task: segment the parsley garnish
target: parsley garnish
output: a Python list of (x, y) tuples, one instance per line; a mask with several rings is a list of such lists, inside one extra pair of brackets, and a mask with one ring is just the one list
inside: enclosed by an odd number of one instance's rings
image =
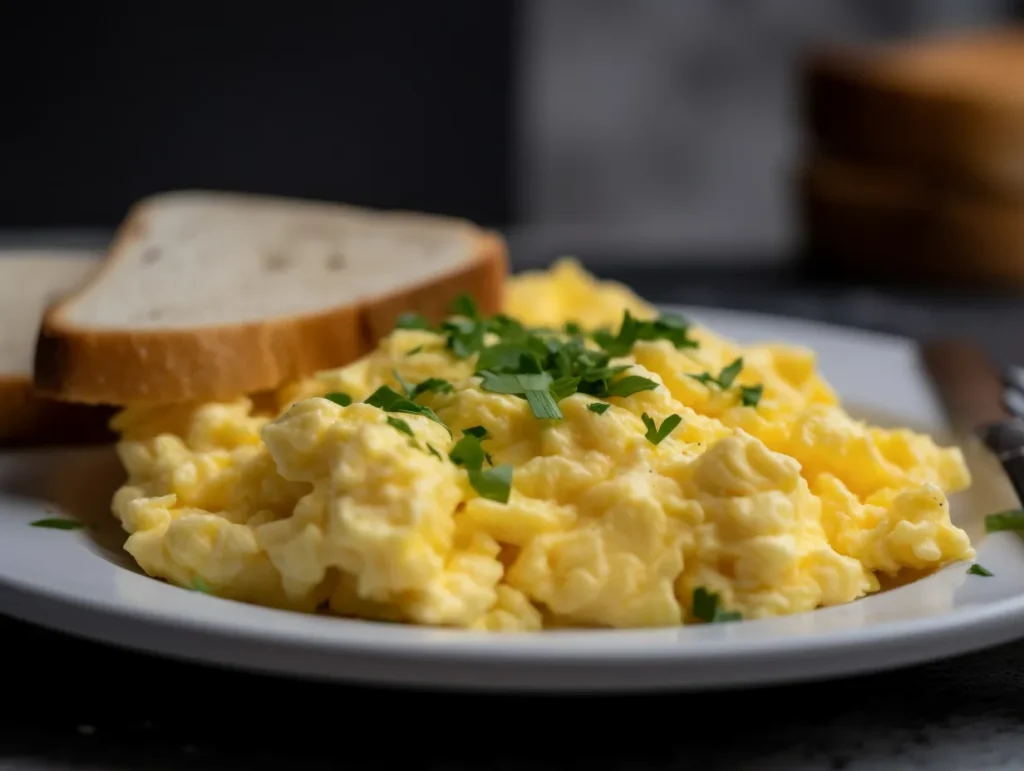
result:
[(720, 608), (720, 599), (718, 594), (710, 592), (703, 587), (697, 587), (693, 593), (693, 602), (692, 606), (693, 614), (696, 618), (708, 623), (724, 622), (742, 620), (742, 615), (734, 611), (725, 611)]
[(480, 317), (475, 301), (467, 294), (459, 294), (451, 304), (449, 309), (451, 314), (465, 317), (473, 319), (479, 319)]
[(62, 530), (74, 530), (84, 528), (85, 524), (76, 520), (59, 518), (50, 518), (37, 520), (30, 523), (33, 527)]
[(562, 419), (563, 415), (556, 402), (574, 393), (580, 380), (573, 378), (563, 378), (553, 380), (551, 375), (545, 372), (522, 374), (497, 374), (486, 370), (479, 373), (482, 377), (481, 388), (490, 392), (520, 396), (527, 401), (535, 417), (542, 419)]
[(427, 442), (426, 447), (428, 452), (439, 460), (444, 461), (443, 457), (437, 449), (431, 444)]
[(722, 369), (717, 377), (713, 376), (708, 372), (697, 374), (691, 374), (690, 377), (709, 387), (713, 385), (724, 391), (730, 388), (743, 367), (743, 358), (739, 357)]
[(453, 463), (466, 469), (470, 483), (480, 496), (501, 503), (507, 503), (510, 494), (513, 471), (512, 466), (505, 464), (488, 469), (483, 468), (484, 461), (491, 463), (490, 457), (483, 449), (481, 441), (488, 436), (485, 428), (478, 426), (463, 430), (463, 435), (448, 454)]
[(417, 404), (384, 384), (366, 399), (365, 403), (378, 408), (386, 412), (392, 412), (421, 415), (430, 419), (442, 426), (450, 433), (450, 428), (428, 407)]
[(1024, 510), (1018, 509), (1001, 512), (986, 516), (985, 521), (986, 532), (1013, 531), (1024, 531)]
[(636, 342), (664, 339), (671, 341), (676, 348), (698, 348), (698, 342), (688, 337), (689, 323), (685, 318), (672, 314), (664, 315), (653, 321), (636, 320), (627, 309), (624, 313), (618, 334), (612, 335), (608, 330), (599, 330), (592, 335), (597, 344), (613, 357), (625, 356), (630, 353)]
[(468, 471), (469, 481), (473, 487), (481, 497), (503, 504), (507, 503), (510, 496), (513, 473), (512, 465), (503, 464), (489, 469), (472, 469)]
[(582, 328), (578, 323), (569, 321), (565, 323), (563, 328), (565, 333), (571, 335), (578, 335), (582, 334)]
[(401, 419), (391, 416), (386, 416), (387, 423), (401, 432), (411, 437), (415, 437), (414, 433), (408, 423)]
[(603, 402), (593, 402), (588, 405), (587, 409), (599, 415), (603, 415), (611, 406), (609, 403)]
[(412, 356), (419, 353), (423, 351), (424, 346), (420, 345), (413, 348), (406, 352), (405, 356)]
[(414, 313), (403, 313), (398, 318), (396, 322), (396, 328), (401, 329), (435, 331), (431, 324), (422, 315)]
[(981, 576), (988, 577), (992, 577), (994, 574), (979, 564), (976, 563), (971, 565), (967, 572), (968, 574)]
[(191, 584), (194, 590), (206, 594), (211, 594), (212, 590), (206, 581), (200, 576), (197, 575), (193, 577)]
[(351, 396), (342, 392), (332, 392), (324, 395), (324, 398), (340, 406), (345, 407), (350, 406), (353, 400)]
[[(700, 382), (709, 388), (716, 385), (722, 392), (731, 388), (744, 366), (743, 358), (739, 357), (722, 369), (717, 377), (712, 375), (708, 372), (697, 374), (689, 374), (690, 377)], [(763, 395), (763, 383), (754, 385), (742, 385), (739, 392), (741, 404), (747, 407), (757, 407)]]
[(659, 428), (654, 420), (646, 412), (641, 415), (644, 424), (647, 429), (645, 436), (652, 444), (658, 445), (682, 422), (682, 418), (678, 415), (674, 414), (664, 419), (661, 426)]
[(626, 397), (636, 393), (656, 389), (659, 385), (654, 381), (644, 377), (631, 375), (620, 379), (610, 384), (603, 395), (609, 397)]
[(763, 394), (763, 384), (757, 384), (752, 386), (740, 386), (740, 396), (742, 405), (746, 407), (757, 407)]
[(395, 378), (406, 397), (410, 400), (414, 400), (422, 394), (431, 392), (438, 393), (450, 393), (453, 389), (451, 383), (446, 380), (438, 378), (429, 378), (414, 386), (408, 383), (400, 374), (397, 370), (392, 370), (393, 377)]

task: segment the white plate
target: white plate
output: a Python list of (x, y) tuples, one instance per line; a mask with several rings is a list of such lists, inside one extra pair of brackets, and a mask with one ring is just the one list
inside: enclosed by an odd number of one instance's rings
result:
[[(769, 620), (646, 631), (574, 631), (502, 636), (364, 622), (263, 609), (180, 589), (141, 575), (119, 549), (123, 538), (108, 511), (109, 497), (121, 474), (111, 451), (105, 448), (0, 455), (0, 611), (59, 630), (156, 653), (257, 670), (329, 679), (473, 689), (611, 691), (721, 687), (789, 681), (885, 669), (978, 649), (1024, 635), (1024, 544), (1013, 534), (982, 535), (983, 514), (1016, 505), (1008, 484), (988, 457), (970, 447), (968, 454), (976, 479), (973, 491), (952, 500), (953, 515), (975, 540), (980, 562), (996, 574), (990, 578), (967, 575), (965, 564), (956, 564), (926, 579), (843, 606)], [(946, 424), (934, 395), (918, 366), (915, 345), (899, 338), (766, 316), (699, 309), (690, 315), (713, 328), (743, 341), (782, 340), (808, 344), (819, 352), (822, 369), (853, 411), (872, 419), (942, 433)], [(29, 527), (34, 519), (64, 515), (96, 522), (95, 530), (61, 531)]]

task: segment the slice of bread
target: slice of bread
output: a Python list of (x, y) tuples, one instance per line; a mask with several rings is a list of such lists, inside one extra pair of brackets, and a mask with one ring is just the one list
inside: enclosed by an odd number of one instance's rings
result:
[(35, 381), (39, 391), (66, 401), (114, 404), (225, 399), (272, 389), (287, 381), (346, 364), (370, 350), (404, 312), (417, 312), (434, 321), (442, 319), (451, 301), (464, 292), (474, 297), (484, 313), (498, 310), (507, 268), (506, 246), (499, 236), (461, 220), (413, 213), (377, 211), (330, 203), (219, 192), (185, 191), (160, 194), (136, 203), (119, 229), (104, 266), (89, 284), (51, 309), (44, 319), (36, 350)]
[(89, 406), (64, 404), (36, 396), (33, 392), (33, 355), (39, 324), (46, 308), (66, 293), (78, 287), (98, 267), (100, 253), (81, 251), (32, 249), (28, 250), (5, 250), (0, 253), (0, 447), (99, 441), (113, 436), (107, 430), (109, 411)]
[(849, 159), (928, 175), (930, 180), (966, 188), (1024, 195), (1024, 27), (933, 38), (883, 45), (822, 51), (810, 57), (804, 71), (803, 111), (812, 144), (824, 152)]
[(943, 187), (908, 173), (878, 168), (820, 155), (809, 159), (799, 175), (799, 189), (806, 259), (831, 271), (839, 268), (843, 275), (917, 281), (926, 280), (980, 286), (1024, 286), (1024, 196), (966, 194), (961, 190)]

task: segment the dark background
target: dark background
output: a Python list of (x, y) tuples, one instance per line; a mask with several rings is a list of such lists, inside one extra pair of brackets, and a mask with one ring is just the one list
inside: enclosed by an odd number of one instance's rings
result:
[(272, 193), (457, 214), (491, 225), (502, 225), (512, 219), (509, 168), (515, 3), (508, 0), (425, 2), (346, 1), (330, 3), (206, 3), (61, 4), (15, 3), (5, 5), (0, 31), (0, 65), (3, 105), (0, 109), (0, 227), (115, 226), (134, 199), (166, 188), (201, 187)]

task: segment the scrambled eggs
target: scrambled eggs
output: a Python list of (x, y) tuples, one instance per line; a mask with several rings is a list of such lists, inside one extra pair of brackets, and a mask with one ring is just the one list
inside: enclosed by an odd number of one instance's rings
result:
[[(595, 281), (571, 261), (510, 280), (505, 316), (484, 330), (469, 307), (442, 331), (410, 319), (361, 361), (285, 388), (270, 407), (249, 400), (184, 406), (130, 407), (114, 419), (128, 480), (113, 499), (113, 510), (129, 534), (125, 547), (149, 575), (227, 598), (301, 611), (327, 610), (344, 616), (496, 631), (534, 630), (562, 626), (642, 627), (772, 616), (845, 603), (879, 589), (879, 575), (931, 570), (974, 555), (966, 534), (950, 523), (946, 494), (963, 489), (970, 481), (962, 455), (910, 430), (883, 430), (852, 420), (816, 371), (814, 354), (805, 348), (774, 344), (743, 347), (675, 318), (665, 319), (622, 286)], [(553, 352), (572, 337), (576, 359), (597, 367), (576, 384), (552, 380), (527, 362), (499, 367), (501, 356), (481, 350), (501, 342), (502, 329), (521, 330), (512, 320), (535, 329)], [(477, 375), (480, 356), (490, 356), (495, 371)]]

